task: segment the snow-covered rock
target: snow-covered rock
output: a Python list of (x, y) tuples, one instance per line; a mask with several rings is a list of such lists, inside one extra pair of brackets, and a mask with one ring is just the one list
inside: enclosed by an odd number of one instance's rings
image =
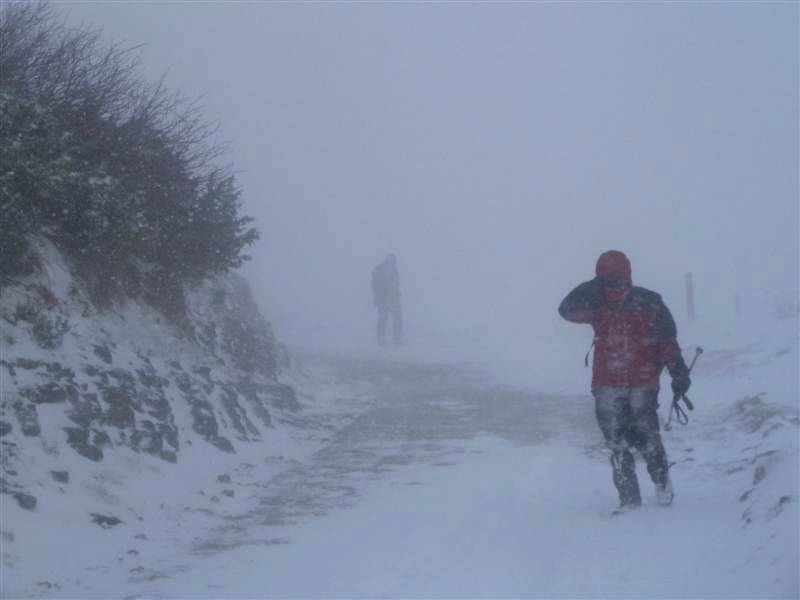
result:
[[(260, 315), (245, 280), (230, 273), (184, 291), (187, 309), (181, 320), (170, 319), (143, 301), (131, 300), (108, 309), (97, 309), (65, 256), (51, 243), (41, 238), (35, 242), (40, 266), (36, 272), (0, 289), (0, 425), (2, 476), (0, 491), (26, 509), (35, 510), (40, 488), (68, 485), (71, 473), (63, 467), (77, 455), (88, 462), (101, 462), (111, 452), (148, 454), (171, 463), (180, 463), (184, 447), (200, 444), (231, 454), (243, 445), (261, 441), (272, 433), (274, 411), (295, 412), (301, 409), (292, 387), (279, 381), (280, 363), (289, 360), (274, 336), (268, 322)], [(44, 449), (47, 461), (36, 460), (38, 449)]]

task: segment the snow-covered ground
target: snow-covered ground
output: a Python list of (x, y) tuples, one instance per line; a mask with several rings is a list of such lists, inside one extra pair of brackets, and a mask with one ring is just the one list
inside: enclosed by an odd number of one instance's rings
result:
[[(645, 505), (639, 510), (612, 518), (616, 495), (588, 393), (550, 394), (504, 383), (501, 364), (484, 368), (443, 361), (440, 351), (419, 352), (413, 346), (396, 350), (301, 357), (292, 381), (305, 408), (302, 415), (281, 417), (264, 445), (252, 445), (233, 456), (195, 446), (183, 457), (180, 471), (151, 457), (120, 453), (95, 466), (94, 486), (63, 484), (58, 512), (26, 512), (11, 502), (3, 503), (3, 529), (18, 531), (15, 542), (3, 541), (2, 597), (529, 597), (798, 598), (798, 530), (798, 321), (777, 321), (753, 331), (720, 333), (694, 326), (682, 338), (690, 358), (694, 342), (706, 342), (706, 351), (696, 368), (691, 394), (697, 407), (689, 425), (663, 432), (677, 494), (674, 506), (658, 508), (644, 468), (638, 465)], [(124, 523), (105, 528), (73, 520), (80, 512), (108, 513), (111, 506)], [(588, 379), (581, 364), (561, 367)], [(662, 418), (669, 404), (662, 395)]]

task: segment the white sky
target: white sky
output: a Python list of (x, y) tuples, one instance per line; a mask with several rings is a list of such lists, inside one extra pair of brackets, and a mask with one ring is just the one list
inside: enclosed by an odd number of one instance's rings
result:
[(739, 290), (746, 299), (798, 290), (798, 52), (798, 5), (794, 3), (198, 3), (60, 3), (57, 8), (103, 29), (110, 38), (148, 44), (142, 52), (149, 77), (168, 72), (168, 85), (204, 99), (209, 117), (220, 121), (245, 192), (247, 208), (264, 234), (246, 270), (279, 326), (283, 319), (334, 320), (355, 328), (354, 335), (369, 336), (373, 326), (368, 283), (370, 269), (391, 250), (398, 255), (410, 332), (438, 325), (536, 339), (538, 331), (558, 332), (556, 305), (572, 286), (592, 276), (596, 255), (610, 247), (626, 251), (632, 259), (635, 282), (662, 293), (682, 325), (684, 271), (696, 272), (699, 313), (733, 313), (733, 293)]

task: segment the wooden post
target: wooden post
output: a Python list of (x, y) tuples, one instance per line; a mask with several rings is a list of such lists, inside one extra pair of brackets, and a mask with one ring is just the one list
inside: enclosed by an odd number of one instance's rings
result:
[(695, 318), (695, 301), (694, 292), (693, 275), (690, 271), (685, 274), (686, 292), (686, 300), (688, 321), (693, 321)]

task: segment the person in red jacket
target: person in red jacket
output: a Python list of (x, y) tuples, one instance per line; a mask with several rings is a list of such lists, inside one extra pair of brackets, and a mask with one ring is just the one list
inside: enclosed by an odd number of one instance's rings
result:
[(677, 330), (671, 313), (658, 293), (632, 285), (630, 262), (624, 253), (611, 250), (602, 254), (596, 262), (596, 278), (579, 285), (564, 298), (559, 307), (559, 314), (568, 321), (591, 325), (594, 331), (594, 352), (592, 385), (597, 421), (610, 450), (614, 484), (619, 494), (621, 507), (640, 506), (641, 496), (631, 448), (637, 448), (645, 460), (649, 474), (655, 485), (658, 502), (663, 505), (671, 504), (674, 496), (667, 457), (659, 431), (658, 404), (659, 378), (665, 366), (672, 378), (672, 393), (681, 395), (687, 392), (691, 383), (689, 371), (677, 342)]

